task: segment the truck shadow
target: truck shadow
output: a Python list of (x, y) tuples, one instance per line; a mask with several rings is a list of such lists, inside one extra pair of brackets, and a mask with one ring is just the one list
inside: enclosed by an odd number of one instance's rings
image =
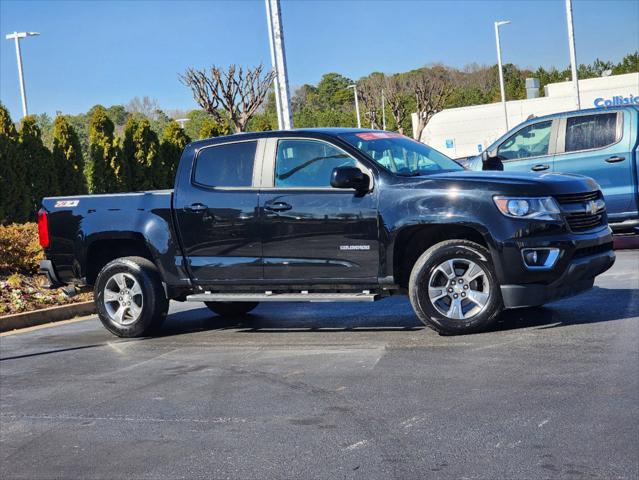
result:
[[(209, 312), (206, 308), (186, 311), (170, 315), (159, 336), (168, 336), (207, 331), (232, 329), (244, 333), (269, 333), (322, 332), (332, 331), (339, 332), (414, 331), (425, 328), (414, 314), (407, 299), (403, 297), (392, 297), (373, 304), (262, 304), (252, 313), (236, 319), (225, 319)], [(505, 311), (494, 326), (484, 333), (530, 328), (546, 329), (572, 325), (607, 322), (626, 319), (639, 316), (639, 290), (627, 289), (609, 289), (596, 287), (588, 292), (572, 298), (553, 303), (548, 306)]]

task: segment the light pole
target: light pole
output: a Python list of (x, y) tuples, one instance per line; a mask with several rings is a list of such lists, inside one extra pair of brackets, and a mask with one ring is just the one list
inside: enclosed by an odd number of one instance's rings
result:
[(382, 112), (382, 118), (383, 126), (383, 130), (386, 130), (386, 123), (385, 104), (385, 96), (383, 88), (381, 91)]
[(16, 54), (17, 60), (20, 87), (22, 103), (23, 116), (27, 117), (28, 113), (26, 94), (23, 72), (22, 59), (20, 45), (20, 39), (25, 38), (31, 36), (37, 36), (40, 34), (37, 32), (14, 32), (14, 33), (6, 35), (6, 39), (15, 41)]
[(580, 97), (578, 83), (578, 78), (575, 43), (572, 10), (572, 0), (565, 0), (566, 15), (569, 45), (573, 87), (577, 109), (580, 110)]
[(357, 127), (361, 129), (361, 124), (359, 106), (358, 99), (357, 88), (356, 84), (352, 84), (347, 87), (348, 88), (352, 88), (354, 92), (355, 101), (355, 105), (357, 120)]
[(179, 125), (182, 130), (184, 130), (186, 121), (187, 122), (191, 120), (188, 118), (178, 118), (180, 119), (175, 119), (175, 120)]
[(288, 130), (293, 127), (291, 113), (285, 51), (279, 0), (265, 0), (272, 65), (276, 75), (274, 80), (275, 84), (275, 93), (278, 118), (278, 125), (280, 130)]
[(501, 48), (499, 31), (499, 27), (507, 24), (512, 23), (508, 20), (504, 21), (498, 21), (494, 23), (495, 32), (499, 74), (501, 97), (501, 101), (503, 105), (504, 112), (505, 126), (505, 131), (508, 131), (509, 127), (508, 124), (508, 120), (505, 90), (501, 56)]

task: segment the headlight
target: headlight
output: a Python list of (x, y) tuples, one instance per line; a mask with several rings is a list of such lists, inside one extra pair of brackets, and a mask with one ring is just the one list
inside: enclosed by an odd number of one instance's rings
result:
[(514, 218), (541, 220), (561, 220), (560, 211), (555, 201), (552, 197), (509, 197), (495, 196), (493, 199), (498, 209), (506, 216)]

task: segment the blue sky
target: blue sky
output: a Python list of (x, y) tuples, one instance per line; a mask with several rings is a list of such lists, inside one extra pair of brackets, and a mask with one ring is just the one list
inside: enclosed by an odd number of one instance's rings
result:
[[(15, 120), (21, 114), (14, 45), (3, 36), (14, 31), (39, 31), (42, 36), (22, 41), (30, 113), (48, 112), (80, 113), (97, 103), (107, 105), (125, 103), (135, 96), (147, 95), (157, 99), (164, 109), (190, 109), (196, 107), (187, 88), (179, 83), (177, 75), (189, 66), (202, 67), (212, 64), (270, 65), (264, 1), (255, 1), (22, 1), (0, 0), (0, 99), (10, 110)], [(290, 83), (293, 88), (304, 83), (316, 83), (323, 73), (335, 71), (356, 79), (373, 71), (399, 72), (437, 61), (458, 67), (471, 63), (490, 64), (496, 61), (493, 21), (510, 18), (512, 24), (502, 28), (503, 61), (531, 67), (539, 65), (565, 67), (569, 61), (563, 0), (511, 1), (345, 1), (281, 1)], [(623, 55), (639, 48), (639, 3), (635, 0), (582, 1), (574, 0), (574, 12), (578, 62), (587, 64), (597, 58), (619, 61)]]

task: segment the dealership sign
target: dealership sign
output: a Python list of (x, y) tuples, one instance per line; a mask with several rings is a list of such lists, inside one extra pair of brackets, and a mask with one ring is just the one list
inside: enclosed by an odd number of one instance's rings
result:
[(599, 97), (594, 100), (594, 106), (598, 108), (610, 107), (610, 106), (633, 105), (639, 105), (639, 96), (635, 96), (631, 94), (627, 97), (621, 96), (614, 96), (611, 98), (605, 98)]

